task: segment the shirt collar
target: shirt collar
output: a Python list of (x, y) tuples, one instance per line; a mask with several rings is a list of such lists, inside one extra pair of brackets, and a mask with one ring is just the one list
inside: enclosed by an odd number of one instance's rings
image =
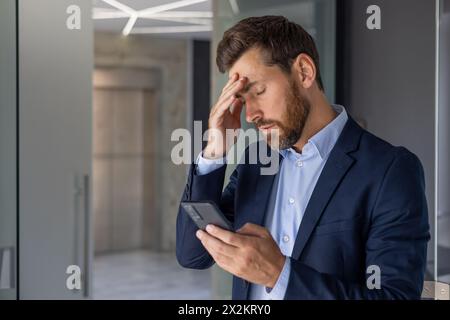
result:
[[(333, 104), (332, 106), (334, 110), (338, 113), (338, 116), (308, 140), (308, 143), (311, 143), (318, 152), (322, 159), (326, 159), (333, 148), (339, 137), (348, 119), (347, 113), (344, 107), (340, 105)], [(298, 154), (292, 147), (288, 149), (280, 150), (280, 153), (284, 159), (287, 157), (288, 153), (293, 152), (291, 153)], [(305, 147), (308, 145), (307, 143)]]

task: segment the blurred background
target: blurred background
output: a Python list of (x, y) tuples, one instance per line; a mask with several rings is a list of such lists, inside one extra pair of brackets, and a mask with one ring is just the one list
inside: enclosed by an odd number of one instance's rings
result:
[[(450, 281), (450, 0), (294, 0), (1, 0), (0, 8), (0, 299), (229, 299), (231, 295), (231, 276), (215, 267), (208, 270), (186, 270), (177, 265), (175, 254), (175, 224), (179, 201), (186, 182), (187, 165), (173, 165), (171, 133), (179, 127), (193, 131), (193, 121), (202, 121), (205, 131), (210, 108), (229, 76), (219, 73), (215, 64), (215, 51), (224, 31), (243, 18), (251, 16), (282, 15), (300, 24), (315, 38), (320, 53), (322, 77), (329, 102), (342, 104), (359, 123), (375, 134), (395, 145), (403, 145), (419, 156), (424, 166), (432, 238), (429, 244), (426, 280)], [(68, 265), (78, 265), (82, 272), (82, 290), (67, 290)], [(380, 8), (381, 29), (367, 29), (368, 7), (375, 4)], [(235, 167), (228, 165), (228, 176)], [(244, 128), (250, 127), (243, 119)]]

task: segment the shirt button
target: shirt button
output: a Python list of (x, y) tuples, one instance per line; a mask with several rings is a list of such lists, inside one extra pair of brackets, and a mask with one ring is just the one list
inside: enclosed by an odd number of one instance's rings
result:
[(288, 241), (289, 243), (289, 236), (285, 235), (284, 237), (283, 235), (283, 242), (287, 243)]
[(295, 200), (293, 198), (289, 198), (289, 202), (290, 204), (294, 204)]
[(296, 160), (296, 164), (298, 167), (302, 167), (303, 165), (303, 161), (299, 160), (297, 162)]

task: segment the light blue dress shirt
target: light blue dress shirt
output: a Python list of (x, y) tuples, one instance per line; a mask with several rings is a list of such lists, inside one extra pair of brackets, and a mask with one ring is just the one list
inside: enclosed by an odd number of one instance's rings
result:
[[(331, 105), (339, 115), (325, 127), (308, 140), (299, 154), (292, 148), (280, 151), (283, 160), (273, 189), (266, 216), (265, 225), (278, 245), (286, 260), (282, 271), (275, 286), (270, 290), (261, 285), (251, 284), (249, 296), (250, 300), (272, 300), (283, 299), (288, 285), (291, 267), (290, 260), (299, 228), (307, 205), (330, 152), (333, 148), (347, 121), (348, 116), (344, 107), (339, 105)], [(202, 175), (213, 171), (224, 165), (224, 159), (206, 159), (200, 154), (197, 160), (197, 174)]]

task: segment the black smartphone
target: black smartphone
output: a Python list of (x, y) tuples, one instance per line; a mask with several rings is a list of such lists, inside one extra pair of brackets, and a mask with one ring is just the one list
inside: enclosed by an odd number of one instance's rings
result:
[(215, 203), (211, 201), (182, 201), (181, 206), (187, 213), (198, 227), (204, 231), (208, 224), (212, 224), (224, 229), (232, 231), (233, 229), (232, 224), (228, 221), (224, 215)]

